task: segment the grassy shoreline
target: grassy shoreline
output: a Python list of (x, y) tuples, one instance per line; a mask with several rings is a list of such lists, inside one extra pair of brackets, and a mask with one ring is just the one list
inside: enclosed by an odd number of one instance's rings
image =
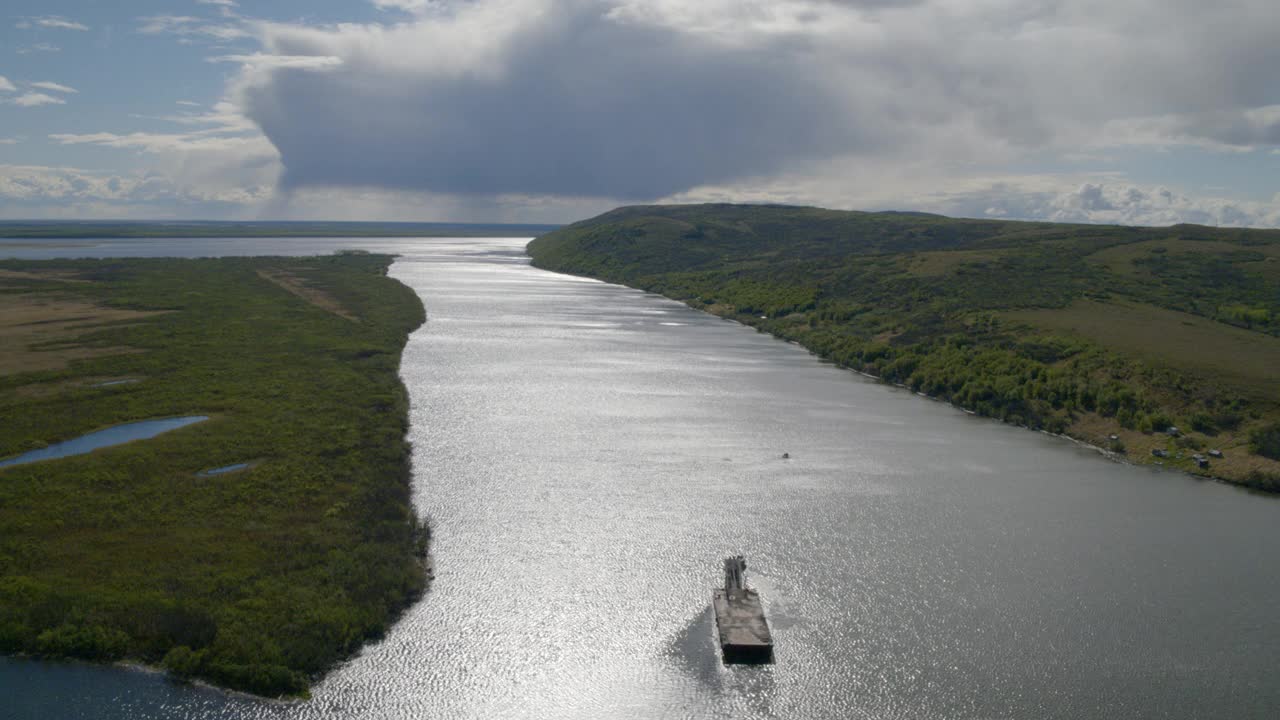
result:
[(1273, 369), (1280, 361), (1280, 233), (1191, 227), (1131, 228), (965, 220), (894, 213), (858, 213), (794, 207), (709, 205), (622, 208), (537, 238), (527, 247), (535, 266), (645, 289), (802, 345), (819, 357), (984, 416), (1078, 440), (1139, 464), (1157, 464), (1261, 490), (1280, 491), (1280, 401)]
[[(388, 255), (343, 254), (318, 258), (265, 258), (0, 261), (0, 301), (11, 311), (0, 324), (0, 337), (12, 351), (0, 357), (0, 458), (116, 424), (175, 415), (208, 415), (211, 419), (151, 438), (77, 456), (0, 469), (0, 652), (132, 663), (165, 668), (172, 675), (266, 696), (305, 696), (311, 681), (382, 633), (426, 587), (426, 530), (411, 508), (406, 393), (397, 371), (407, 336), (426, 316), (414, 292), (387, 276)], [(213, 477), (199, 472), (249, 460), (253, 466)], [(102, 386), (121, 377), (138, 382)]]

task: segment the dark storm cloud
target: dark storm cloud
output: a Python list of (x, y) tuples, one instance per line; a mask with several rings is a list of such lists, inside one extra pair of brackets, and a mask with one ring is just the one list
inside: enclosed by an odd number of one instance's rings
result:
[[(344, 64), (326, 72), (276, 70), (269, 84), (250, 88), (245, 95), (247, 110), (280, 151), (289, 185), (366, 184), (456, 193), (539, 193), (643, 198), (657, 196), (702, 183), (776, 171), (795, 161), (874, 142), (880, 134), (849, 120), (855, 109), (806, 41), (788, 36), (750, 45), (708, 44), (704, 38), (603, 18), (597, 9), (580, 7), (513, 35), (499, 52), (501, 68), (438, 72), (429, 67), (388, 70), (370, 56), (343, 57)], [(285, 41), (279, 49), (286, 53), (317, 50)]]
[(1271, 69), (1280, 64), (1280, 16), (1271, 0), (1231, 0), (1213, 7), (1184, 0), (1055, 3), (1008, 0), (475, 0), (450, 4), (430, 3), (399, 25), (260, 25), (265, 53), (245, 57), (237, 99), (281, 154), (285, 188), (363, 185), (401, 190), (480, 195), (513, 194), (655, 198), (697, 187), (779, 175), (844, 157), (853, 162), (943, 166), (1014, 161), (1020, 155), (1132, 144), (1268, 145), (1280, 141), (1272, 108), (1280, 99)]

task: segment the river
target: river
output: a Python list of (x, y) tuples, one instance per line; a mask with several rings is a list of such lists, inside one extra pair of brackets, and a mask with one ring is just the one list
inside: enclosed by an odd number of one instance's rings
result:
[[(647, 293), (530, 268), (519, 240), (316, 240), (130, 242), (130, 254), (299, 254), (355, 246), (402, 253), (391, 273), (421, 294), (430, 316), (406, 349), (401, 373), (411, 393), (416, 503), (433, 520), (437, 582), (384, 639), (326, 677), (306, 703), (269, 703), (171, 683), (154, 674), (89, 666), (0, 660), (0, 716), (20, 718), (795, 718), (1271, 718), (1280, 708), (1280, 626), (1275, 609), (1280, 601), (1280, 500), (1168, 471), (1118, 464), (1072, 442), (984, 420), (820, 362), (800, 348)], [(748, 581), (762, 591), (777, 645), (776, 666), (724, 668), (717, 657), (708, 605), (723, 555), (747, 555)]]

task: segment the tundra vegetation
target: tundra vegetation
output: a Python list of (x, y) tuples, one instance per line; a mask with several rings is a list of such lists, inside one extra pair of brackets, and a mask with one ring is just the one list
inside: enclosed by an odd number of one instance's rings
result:
[[(389, 256), (347, 253), (329, 257), (271, 258), (0, 261), (0, 459), (132, 420), (206, 414), (210, 420), (151, 438), (79, 456), (0, 468), (0, 651), (44, 657), (134, 661), (163, 666), (173, 674), (267, 696), (306, 695), (311, 680), (376, 636), (424, 589), (425, 530), (411, 508), (406, 394), (397, 373), (407, 335), (425, 319), (414, 292), (386, 275)], [(201, 472), (239, 463), (249, 467), (215, 476)]]
[(527, 248), (538, 267), (593, 277), (654, 291), (801, 344), (820, 356), (989, 417), (1077, 438), (1143, 462), (1155, 462), (1261, 489), (1280, 490), (1280, 232), (1181, 225), (1153, 228), (955, 219), (919, 213), (868, 213), (779, 206), (692, 205), (627, 207), (545, 234)]

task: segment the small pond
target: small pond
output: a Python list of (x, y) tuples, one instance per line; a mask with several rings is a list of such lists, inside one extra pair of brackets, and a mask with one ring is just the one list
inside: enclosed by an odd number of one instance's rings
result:
[(208, 416), (187, 416), (143, 421), (125, 424), (90, 433), (68, 441), (57, 443), (13, 457), (0, 460), (0, 468), (4, 467), (89, 453), (96, 450), (137, 440), (149, 439), (169, 431), (207, 420)]
[(202, 471), (196, 474), (200, 477), (210, 477), (238, 471), (250, 467), (251, 463), (243, 462), (216, 468)]

